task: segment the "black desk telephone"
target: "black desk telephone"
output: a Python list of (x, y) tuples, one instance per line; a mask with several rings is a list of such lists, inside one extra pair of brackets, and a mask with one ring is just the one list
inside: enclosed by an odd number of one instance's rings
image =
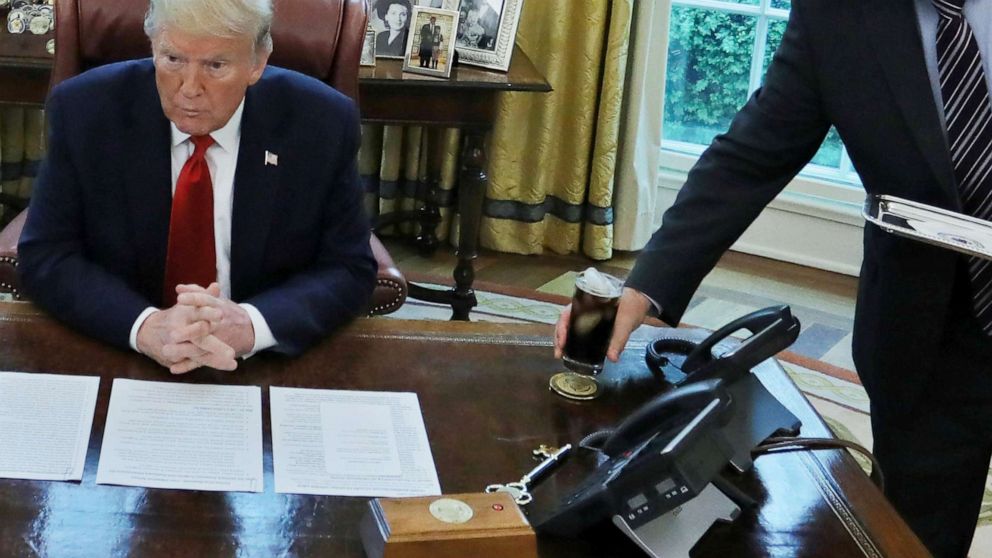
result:
[[(685, 554), (715, 519), (733, 520), (741, 508), (754, 503), (719, 475), (729, 462), (741, 472), (752, 466), (750, 451), (769, 436), (781, 433), (797, 434), (801, 422), (778, 402), (749, 370), (790, 345), (798, 336), (800, 325), (786, 305), (760, 310), (731, 322), (697, 344), (685, 339), (661, 338), (649, 344), (646, 354), (647, 365), (658, 377), (677, 387), (661, 394), (637, 409), (606, 436), (600, 447), (602, 463), (553, 510), (543, 516), (531, 519), (538, 531), (565, 536), (577, 536), (588, 527), (613, 515), (613, 522), (652, 556), (654, 544), (664, 544), (666, 555), (678, 555), (683, 545)], [(730, 345), (729, 336), (743, 329), (752, 335), (716, 356), (713, 349)], [(681, 513), (669, 513), (681, 507)]]
[[(799, 321), (792, 315), (789, 306), (782, 305), (759, 310), (730, 322), (697, 344), (682, 339), (660, 338), (648, 345), (645, 356), (646, 363), (655, 374), (663, 376), (666, 381), (678, 385), (715, 378), (727, 380), (733, 382), (749, 372), (751, 368), (788, 347), (797, 339), (800, 329)], [(747, 330), (752, 334), (736, 346), (718, 356), (713, 355), (714, 348), (739, 330)]]

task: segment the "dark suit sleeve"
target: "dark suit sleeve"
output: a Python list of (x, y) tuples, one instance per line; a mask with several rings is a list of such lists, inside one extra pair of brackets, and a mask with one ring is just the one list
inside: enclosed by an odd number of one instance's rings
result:
[(357, 155), (360, 142), (360, 127), (357, 109), (350, 103), (350, 115), (341, 153), (337, 157), (339, 164), (331, 185), (334, 200), (326, 205), (322, 231), (314, 231), (321, 236), (319, 252), (313, 264), (276, 286), (242, 301), (253, 305), (261, 312), (278, 343), (271, 351), (297, 356), (337, 327), (366, 311), (375, 283), (377, 265), (370, 247), (370, 224), (363, 207), (363, 193), (357, 167)]
[(71, 326), (89, 335), (124, 348), (129, 346), (129, 334), (135, 320), (143, 309), (153, 304), (126, 284), (123, 280), (87, 258), (84, 212), (85, 186), (76, 168), (72, 154), (74, 145), (97, 140), (93, 138), (69, 137), (67, 119), (73, 117), (57, 87), (46, 105), (49, 124), (48, 150), (35, 183), (26, 223), (18, 247), (18, 269), (25, 292), (34, 302)]
[(768, 70), (764, 83), (735, 117), (728, 132), (717, 137), (693, 167), (673, 206), (664, 214), (663, 222), (638, 258), (626, 284), (649, 295), (662, 307), (662, 320), (673, 325), (678, 324), (693, 293), (721, 256), (746, 229), (762, 210), (788, 183), (814, 155), (829, 128), (814, 73), (815, 62), (804, 37), (802, 3), (795, 3), (782, 42)]

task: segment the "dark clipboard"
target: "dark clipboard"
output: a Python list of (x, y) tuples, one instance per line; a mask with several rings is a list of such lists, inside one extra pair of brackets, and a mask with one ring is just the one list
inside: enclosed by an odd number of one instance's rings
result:
[(980, 258), (992, 260), (992, 223), (959, 213), (888, 195), (875, 195), (867, 197), (862, 214), (866, 220), (893, 234)]

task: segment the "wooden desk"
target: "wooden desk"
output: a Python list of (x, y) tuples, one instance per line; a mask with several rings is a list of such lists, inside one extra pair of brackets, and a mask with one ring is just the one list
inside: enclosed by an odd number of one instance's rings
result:
[[(557, 397), (547, 389), (548, 377), (560, 367), (551, 354), (551, 326), (360, 319), (297, 360), (259, 356), (245, 362), (238, 372), (199, 371), (176, 379), (143, 357), (97, 344), (56, 324), (27, 303), (0, 303), (0, 369), (101, 376), (101, 384), (82, 483), (0, 480), (0, 556), (308, 556), (363, 557), (357, 526), (365, 507), (365, 498), (274, 494), (267, 386), (281, 386), (417, 392), (442, 487), (445, 493), (480, 491), (488, 483), (514, 479), (533, 466), (530, 451), (540, 443), (563, 444), (612, 424), (659, 389), (641, 360), (646, 333), (640, 333), (619, 364), (603, 372), (608, 394), (596, 402), (574, 403)], [(94, 484), (112, 382), (115, 377), (147, 380), (262, 385), (265, 492), (260, 494), (181, 491), (98, 485)], [(739, 484), (761, 504), (757, 511), (747, 511), (732, 525), (714, 526), (694, 549), (696, 557), (801, 556), (846, 557), (927, 556), (923, 548), (845, 451), (822, 451), (762, 456)], [(579, 542), (539, 538), (541, 556), (639, 556), (639, 550), (610, 526)], [(805, 435), (824, 435), (827, 429), (777, 365), (762, 365), (762, 378), (803, 421)], [(535, 504), (552, 502), (585, 474), (590, 456), (578, 450), (571, 461), (535, 490)]]
[[(495, 72), (469, 66), (454, 66), (450, 80), (402, 72), (402, 60), (377, 59), (375, 67), (363, 67), (360, 71), (360, 103), (363, 122), (376, 124), (419, 125), (431, 127), (433, 132), (431, 139), (435, 141), (441, 128), (457, 127), (462, 129), (464, 136), (457, 196), (460, 219), (457, 255), (458, 262), (453, 274), (455, 286), (446, 291), (427, 289), (411, 283), (409, 294), (415, 298), (452, 305), (452, 319), (468, 320), (469, 312), (477, 303), (473, 289), (474, 273), (473, 262), (477, 255), (479, 232), (488, 179), (488, 163), (483, 137), (492, 127), (495, 117), (495, 107), (498, 93), (512, 91), (549, 92), (552, 88), (524, 52), (515, 46), (508, 72)], [(437, 247), (436, 227), (440, 220), (436, 194), (442, 161), (433, 161), (430, 191), (417, 191), (417, 197), (425, 202), (425, 208), (415, 212), (401, 212), (380, 218), (379, 226), (414, 218), (421, 223), (417, 243), (422, 253), (431, 254)]]

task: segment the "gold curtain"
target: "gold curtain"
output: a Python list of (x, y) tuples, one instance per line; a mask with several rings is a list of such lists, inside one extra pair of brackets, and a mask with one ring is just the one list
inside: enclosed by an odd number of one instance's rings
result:
[[(612, 254), (613, 192), (629, 36), (634, 0), (525, 0), (515, 40), (555, 90), (550, 93), (504, 93), (497, 105), (498, 117), (488, 142), (490, 182), (483, 212), (480, 241), (483, 248), (527, 254), (541, 254), (545, 248), (561, 253), (581, 251), (594, 259), (609, 259)], [(368, 194), (368, 206), (372, 214), (414, 208), (423, 202), (428, 161), (443, 161), (437, 198), (442, 218), (437, 237), (457, 240), (457, 224), (452, 195), (457, 176), (460, 135), (457, 130), (444, 130), (429, 139), (421, 127), (365, 126), (359, 166)]]
[[(516, 40), (555, 89), (549, 94), (506, 93), (501, 99), (490, 147), (490, 186), (481, 236), (483, 246), (497, 250), (539, 255), (545, 247), (559, 253), (581, 252), (594, 259), (609, 259), (612, 255), (613, 189), (624, 82), (633, 0), (533, 1), (525, 2)], [(493, 204), (498, 200), (518, 202), (515, 206), (533, 213), (533, 220), (494, 218)]]
[[(45, 150), (44, 123), (44, 114), (42, 110), (11, 105), (0, 105), (0, 192), (23, 199), (30, 197), (33, 181)], [(16, 212), (0, 205), (0, 225), (16, 216)]]

